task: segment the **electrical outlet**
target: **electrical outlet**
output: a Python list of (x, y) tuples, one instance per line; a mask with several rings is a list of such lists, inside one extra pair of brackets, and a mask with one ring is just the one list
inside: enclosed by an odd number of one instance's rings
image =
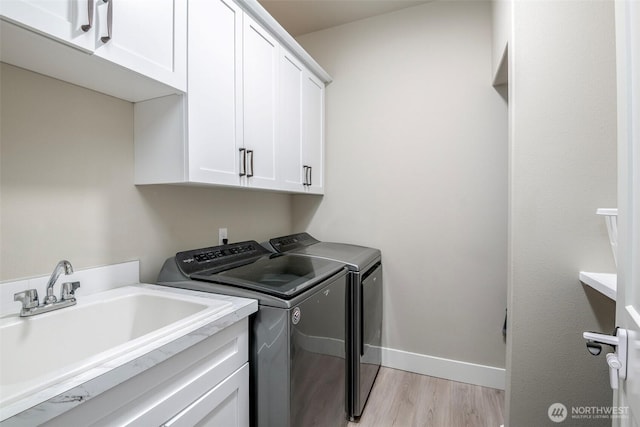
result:
[(228, 238), (228, 232), (227, 228), (219, 228), (219, 245), (225, 244), (225, 240), (229, 239)]

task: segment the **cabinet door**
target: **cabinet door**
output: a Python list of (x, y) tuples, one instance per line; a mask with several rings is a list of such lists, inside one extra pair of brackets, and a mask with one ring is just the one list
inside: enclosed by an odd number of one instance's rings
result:
[(96, 2), (96, 55), (129, 69), (176, 88), (186, 92), (186, 59), (187, 3), (182, 0), (108, 0)]
[(266, 31), (245, 14), (244, 19), (243, 48), (243, 66), (244, 146), (247, 151), (247, 181), (250, 186), (261, 188), (276, 189), (276, 140), (275, 136), (276, 112), (277, 69), (279, 45)]
[(241, 55), (242, 39), (242, 11), (232, 0), (189, 0), (189, 56), (188, 79), (189, 83), (188, 104), (188, 137), (189, 181), (227, 185), (240, 185), (239, 150), (242, 146), (242, 59)]
[(173, 418), (162, 425), (168, 427), (190, 427), (196, 425), (200, 427), (245, 427), (249, 426), (249, 366), (246, 362), (241, 368), (215, 387), (203, 395)]
[(304, 75), (303, 66), (291, 55), (282, 48), (280, 58), (279, 81), (278, 138), (278, 166), (279, 180), (285, 190), (303, 191), (302, 136), (302, 90)]
[(324, 154), (324, 84), (309, 73), (305, 73), (305, 77), (303, 81), (302, 104), (302, 157), (304, 165), (311, 167), (307, 181), (307, 191), (316, 194), (323, 194)]
[[(213, 393), (217, 397), (237, 399), (237, 420), (247, 419), (249, 415), (247, 400), (248, 396), (243, 394), (248, 386), (248, 379), (245, 373), (233, 376), (247, 366), (249, 342), (248, 317), (237, 322), (175, 354), (168, 358), (158, 354), (162, 361), (129, 378), (107, 374), (108, 378), (119, 379), (120, 383), (63, 413), (45, 424), (49, 427), (90, 426), (97, 427), (138, 427), (159, 426), (177, 418), (188, 408), (195, 407), (202, 397)], [(214, 398), (214, 404), (219, 406), (219, 412), (228, 413), (223, 408), (227, 403), (217, 404)], [(209, 405), (209, 412), (214, 408)], [(222, 423), (221, 426), (232, 425)], [(220, 388), (225, 383), (229, 385)]]
[(89, 10), (96, 0), (1, 0), (0, 5), (0, 14), (3, 18), (22, 26), (43, 34), (55, 39), (72, 45), (83, 50), (92, 51), (94, 47), (94, 31), (85, 26), (86, 32), (82, 30), (82, 25), (89, 25), (89, 20), (94, 25), (93, 18), (95, 12), (90, 15)]

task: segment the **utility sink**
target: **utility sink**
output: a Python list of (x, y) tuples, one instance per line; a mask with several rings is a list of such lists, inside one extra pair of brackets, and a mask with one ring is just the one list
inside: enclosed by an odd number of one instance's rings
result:
[(43, 394), (43, 401), (60, 393), (60, 383), (67, 381), (71, 387), (77, 385), (172, 341), (206, 324), (212, 316), (229, 308), (233, 304), (222, 299), (192, 295), (172, 289), (162, 290), (157, 287), (133, 285), (102, 292), (84, 297), (80, 293), (77, 305), (30, 317), (8, 316), (0, 319), (0, 411), (2, 420), (23, 409), (15, 403), (35, 393)]

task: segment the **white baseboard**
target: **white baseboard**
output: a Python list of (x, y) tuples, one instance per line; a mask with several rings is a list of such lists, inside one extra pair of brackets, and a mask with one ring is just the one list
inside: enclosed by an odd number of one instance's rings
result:
[(506, 375), (505, 369), (437, 357), (388, 348), (382, 348), (382, 366), (450, 380), (460, 382), (503, 390), (505, 389)]

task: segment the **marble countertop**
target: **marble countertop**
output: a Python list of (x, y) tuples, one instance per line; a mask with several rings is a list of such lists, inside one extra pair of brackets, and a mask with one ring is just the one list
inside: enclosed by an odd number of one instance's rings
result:
[(157, 342), (147, 347), (137, 349), (124, 357), (120, 357), (52, 385), (43, 392), (34, 393), (20, 401), (18, 406), (25, 409), (0, 423), (3, 427), (8, 426), (28, 426), (39, 425), (116, 386), (211, 336), (225, 328), (247, 317), (258, 310), (257, 300), (194, 291), (147, 284), (137, 284), (132, 286), (181, 295), (189, 295), (229, 302), (229, 306), (218, 312), (193, 323), (178, 336), (174, 335), (161, 342)]

